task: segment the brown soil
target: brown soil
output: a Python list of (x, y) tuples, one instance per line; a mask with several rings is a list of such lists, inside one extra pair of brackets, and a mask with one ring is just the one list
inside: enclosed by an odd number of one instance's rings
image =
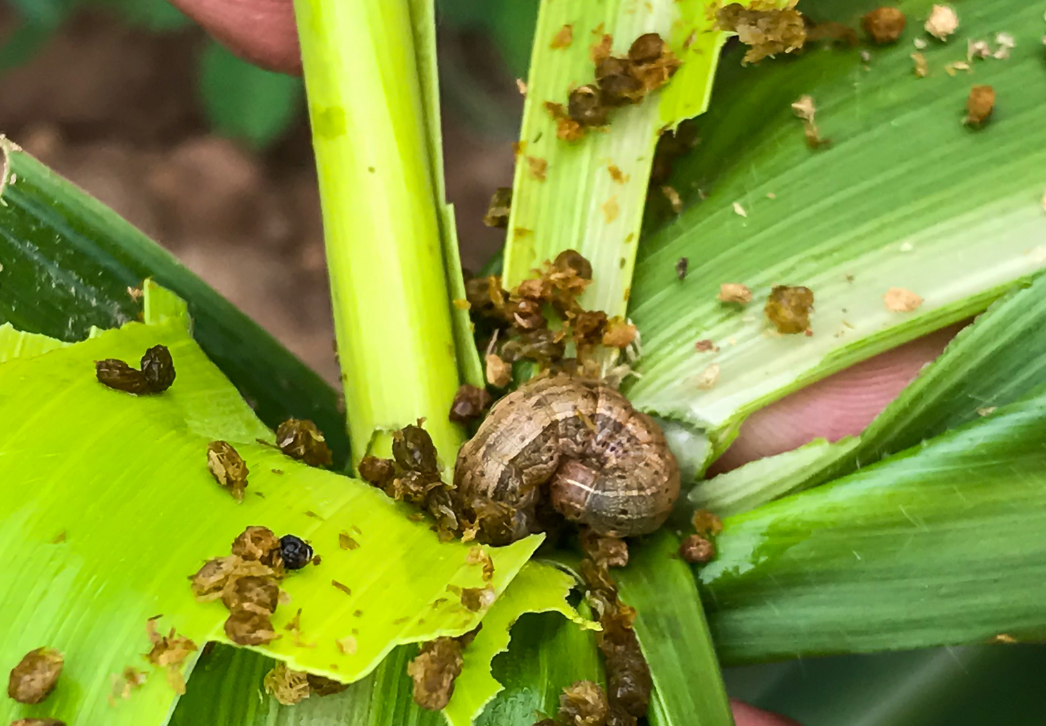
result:
[[(210, 133), (197, 96), (194, 55), (205, 39), (197, 28), (163, 36), (128, 28), (106, 15), (84, 14), (66, 24), (55, 39), (27, 65), (0, 75), (0, 131), (130, 220), (280, 339), (284, 344), (333, 383), (339, 378), (331, 344), (333, 336), (317, 191), (306, 118), (302, 115), (284, 139), (262, 154)], [(510, 183), (513, 159), (509, 138), (489, 139), (474, 133), (448, 109), (444, 125), (450, 201), (457, 206), (463, 265), (477, 270), (499, 246), (503, 232), (485, 228), (481, 221), (493, 188)], [(0, 38), (13, 26), (10, 14), (0, 5)], [(514, 90), (512, 78), (504, 77), (498, 83)]]

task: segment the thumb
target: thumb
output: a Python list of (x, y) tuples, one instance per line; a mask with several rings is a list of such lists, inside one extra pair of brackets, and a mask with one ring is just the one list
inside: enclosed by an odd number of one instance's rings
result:
[(216, 39), (238, 56), (265, 69), (293, 74), (301, 74), (301, 61), (294, 16), (293, 0), (171, 0), (172, 4), (201, 25)]

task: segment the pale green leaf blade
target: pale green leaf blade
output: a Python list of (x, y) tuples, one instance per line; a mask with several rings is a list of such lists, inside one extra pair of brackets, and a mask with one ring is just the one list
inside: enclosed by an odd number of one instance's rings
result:
[[(0, 617), (7, 625), (0, 637), (2, 660), (12, 665), (27, 651), (45, 642), (66, 652), (67, 668), (60, 687), (44, 705), (26, 709), (6, 700), (0, 708), (0, 719), (50, 713), (70, 723), (159, 724), (165, 719), (175, 696), (161, 674), (153, 673), (144, 687), (109, 710), (110, 676), (129, 666), (146, 668), (146, 619), (161, 613), (160, 629), (172, 627), (198, 643), (222, 638), (223, 605), (195, 603), (186, 579), (208, 558), (227, 554), (232, 539), (247, 526), (260, 524), (309, 539), (324, 562), (287, 578), (283, 587), (292, 599), (273, 619), (279, 629), (301, 608), (301, 644), (287, 634), (263, 650), (297, 667), (344, 680), (359, 678), (373, 668), (397, 643), (461, 633), (474, 627), (480, 615), (466, 611), (446, 588), (483, 586), (480, 567), (465, 564), (469, 548), (459, 543), (440, 544), (427, 524), (408, 521), (406, 510), (367, 485), (296, 463), (254, 439), (272, 436), (188, 336), (183, 319), (168, 316), (156, 325), (131, 324), (80, 344), (0, 365), (0, 408), (9, 424), (0, 438), (0, 478), (5, 504), (0, 540), (22, 555), (0, 575)], [(135, 397), (105, 388), (95, 380), (93, 360), (110, 356), (134, 361), (147, 347), (160, 343), (169, 346), (179, 375), (173, 387), (160, 397)], [(252, 470), (246, 500), (240, 505), (216, 485), (205, 467), (206, 444), (215, 437), (234, 442)], [(496, 566), (493, 585), (499, 594), (537, 546), (537, 539), (490, 551)], [(350, 551), (339, 548), (339, 533), (348, 532), (361, 546)], [(356, 653), (342, 654), (335, 641), (355, 637)], [(332, 585), (333, 579), (351, 588), (351, 597)]]
[(1046, 277), (1039, 276), (1028, 288), (1015, 291), (1001, 300), (956, 336), (939, 358), (922, 370), (917, 378), (857, 437), (831, 444), (820, 441), (785, 454), (758, 461), (694, 486), (687, 498), (694, 507), (710, 509), (724, 515), (747, 510), (765, 501), (834, 479), (981, 416), (991, 414), (996, 407), (1012, 403), (1046, 380), (1046, 329), (1041, 322), (1046, 318)]
[[(701, 144), (677, 165), (672, 183), (688, 203), (684, 212), (645, 238), (634, 282), (630, 314), (643, 336), (642, 377), (629, 384), (629, 395), (639, 407), (708, 433), (717, 453), (725, 449), (745, 415), (786, 393), (900, 343), (973, 314), (1043, 266), (1046, 220), (1041, 207), (1046, 131), (1040, 122), (1046, 78), (1041, 72), (1041, 13), (1025, 3), (1001, 0), (963, 6), (961, 30), (949, 44), (932, 44), (924, 52), (932, 68), (929, 78), (913, 76), (910, 43), (931, 3), (912, 0), (901, 4), (912, 20), (903, 42), (873, 51), (866, 71), (857, 51), (811, 49), (801, 58), (742, 68), (735, 53), (721, 63), (715, 101), (697, 123)], [(761, 308), (771, 287), (778, 284), (806, 285), (816, 293), (811, 337), (770, 333)], [(976, 62), (974, 75), (948, 76), (943, 65), (964, 54), (965, 40), (991, 36), (1004, 27), (1015, 34), (1017, 46), (1009, 59)], [(982, 130), (971, 130), (961, 123), (971, 84), (993, 84), (1000, 100), (996, 117)], [(790, 105), (805, 93), (814, 96), (822, 135), (833, 140), (831, 148), (810, 150)], [(804, 11), (818, 20), (840, 20), (854, 27), (865, 8), (810, 1)], [(892, 287), (907, 288), (925, 299), (913, 312), (890, 312), (882, 297)], [(747, 310), (715, 300), (720, 283), (745, 283), (755, 295)], [(697, 378), (713, 364), (721, 368), (717, 384), (706, 391)], [(690, 259), (690, 274), (682, 283), (675, 278), (675, 261), (684, 256)], [(697, 353), (692, 346), (700, 339), (712, 340), (719, 352)]]
[(503, 596), (495, 604), (484, 619), (482, 629), (464, 653), (463, 671), (456, 681), (454, 693), (444, 712), (451, 726), (469, 726), (478, 717), (485, 707), (504, 687), (491, 674), (491, 665), (494, 658), (509, 647), (510, 631), (517, 620), (526, 613), (557, 612), (581, 627), (599, 627), (582, 619), (566, 599), (575, 584), (575, 579), (570, 575), (550, 566), (532, 562), (523, 567)]
[(1046, 634), (1046, 619), (1041, 603), (1046, 593), (1046, 546), (1041, 537), (1046, 509), (1046, 453), (1040, 442), (1046, 419), (1046, 401), (1040, 393), (838, 481), (766, 505), (728, 519), (717, 541), (720, 556), (697, 573), (705, 589), (710, 623), (722, 660), (735, 663), (833, 653), (901, 649), (988, 641), (1000, 635), (1020, 640), (1039, 640)]
[[(678, 556), (679, 539), (663, 530), (648, 540), (630, 547), (629, 566), (614, 573), (622, 600), (636, 609), (635, 631), (650, 667), (654, 685), (649, 718), (652, 726), (733, 726), (733, 719), (711, 637), (691, 570)], [(703, 674), (702, 678), (695, 680), (695, 674)]]

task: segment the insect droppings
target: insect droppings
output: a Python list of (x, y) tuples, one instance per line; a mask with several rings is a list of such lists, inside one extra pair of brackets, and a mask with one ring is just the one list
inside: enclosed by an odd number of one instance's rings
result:
[(609, 709), (606, 693), (598, 684), (588, 680), (576, 682), (570, 686), (566, 687), (560, 697), (560, 705), (558, 713), (558, 717), (561, 722), (570, 726), (601, 726), (605, 724)]
[(247, 478), (249, 471), (245, 462), (238, 452), (228, 443), (224, 441), (213, 441), (208, 445), (207, 458), (207, 465), (209, 470), (219, 484), (224, 488), (228, 489), (234, 498), (239, 502), (243, 501), (244, 491), (248, 484)]
[(10, 698), (22, 704), (37, 704), (46, 699), (56, 686), (64, 665), (64, 655), (54, 648), (40, 647), (27, 653), (10, 672), (7, 693)]
[(280, 551), (284, 566), (287, 570), (297, 570), (306, 566), (313, 558), (313, 548), (297, 536), (291, 534), (287, 534), (280, 538)]
[(766, 316), (779, 332), (785, 334), (797, 334), (805, 332), (809, 327), (809, 317), (814, 301), (814, 294), (809, 288), (798, 286), (775, 286), (768, 297), (765, 307)]
[(142, 373), (148, 384), (151, 393), (161, 393), (169, 389), (175, 380), (176, 374), (172, 357), (168, 348), (162, 345), (156, 345), (148, 349), (142, 357), (140, 362)]
[(448, 704), (454, 689), (454, 681), (461, 672), (463, 663), (462, 646), (455, 638), (441, 637), (433, 641), (423, 644), (418, 655), (407, 665), (407, 672), (413, 680), (413, 700), (420, 706), (426, 709), (435, 711), (443, 708)]
[(881, 7), (867, 13), (862, 19), (861, 23), (862, 27), (875, 43), (879, 45), (891, 44), (898, 40), (906, 25), (906, 16), (900, 9), (891, 7)]
[(281, 451), (287, 456), (302, 461), (309, 466), (320, 467), (330, 466), (332, 462), (332, 453), (326, 443), (323, 435), (315, 424), (309, 420), (292, 418), (281, 423), (278, 427), (276, 433), (276, 442)]

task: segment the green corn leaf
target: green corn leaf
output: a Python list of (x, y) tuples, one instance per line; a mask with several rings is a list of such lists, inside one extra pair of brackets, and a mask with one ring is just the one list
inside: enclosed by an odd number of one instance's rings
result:
[(291, 417), (312, 419), (324, 433), (339, 467), (348, 459), (348, 439), (336, 392), (271, 336), (147, 237), (98, 201), (48, 169), (9, 140), (0, 138), (5, 170), (0, 197), (0, 321), (12, 323), (17, 329), (72, 342), (88, 337), (93, 327), (109, 329), (138, 318), (143, 306), (132, 294), (150, 276), (188, 302), (194, 325), (193, 335), (209, 358), (219, 366), (267, 425), (274, 427)]
[[(649, 717), (652, 726), (733, 726), (733, 720), (705, 616), (690, 568), (677, 555), (679, 540), (663, 529), (644, 543), (631, 545), (628, 568), (614, 572), (622, 600), (636, 609), (635, 630), (650, 667), (654, 685)], [(695, 683), (695, 674), (703, 674), (703, 680)], [(713, 673), (714, 681), (706, 681)]]
[(949, 726), (953, 724), (989, 723), (995, 726), (1020, 726), (1036, 722), (1046, 705), (1046, 695), (1038, 685), (1038, 676), (1046, 665), (1046, 648), (1039, 645), (1003, 646), (972, 646), (869, 655), (831, 657), (729, 669), (726, 675), (733, 696), (753, 705), (795, 718), (804, 726), (830, 726), (857, 721), (865, 726)]
[[(580, 680), (589, 680), (601, 684), (605, 683), (602, 661), (596, 646), (593, 631), (579, 628), (573, 623), (554, 613), (524, 615), (514, 626), (508, 652), (497, 657), (494, 662), (494, 676), (505, 688), (486, 708), (476, 722), (477, 726), (504, 726), (533, 723), (542, 719), (555, 717), (563, 689)], [(584, 603), (578, 608), (584, 617), (590, 616)]]
[[(114, 708), (106, 703), (113, 677), (129, 666), (146, 669), (146, 619), (160, 614), (159, 629), (173, 628), (198, 643), (224, 639), (222, 624), (227, 613), (220, 603), (196, 604), (186, 580), (207, 559), (228, 553), (232, 539), (248, 525), (266, 525), (280, 534), (291, 532), (310, 541), (324, 562), (287, 577), (282, 586), (291, 599), (273, 619), (283, 637), (260, 650), (299, 668), (348, 682), (367, 674), (397, 644), (470, 631), (482, 615), (465, 610), (447, 587), (482, 587), (481, 567), (465, 563), (470, 548), (460, 543), (440, 544), (426, 523), (407, 520), (408, 511), (371, 487), (285, 458), (270, 443), (273, 437), (188, 335), (183, 303), (149, 285), (145, 324), (133, 323), (83, 342), (0, 364), (0, 411), (8, 423), (0, 439), (0, 484), (5, 504), (0, 539), (21, 554), (0, 576), (0, 658), (8, 669), (30, 649), (46, 644), (64, 652), (67, 666), (57, 691), (42, 705), (27, 708), (5, 700), (0, 707), (0, 720), (49, 715), (71, 724), (163, 724), (175, 697), (161, 673), (151, 673), (144, 686)], [(155, 343), (169, 346), (179, 375), (172, 389), (157, 397), (136, 397), (106, 388), (95, 380), (93, 360), (112, 357), (133, 361)], [(216, 484), (204, 465), (207, 442), (218, 438), (231, 442), (244, 457), (251, 471), (246, 500), (239, 504)], [(495, 562), (494, 587), (499, 594), (531, 555), (540, 537), (489, 551)], [(302, 609), (300, 638), (280, 630)], [(350, 534), (360, 546), (352, 551), (340, 548), (340, 533)], [(336, 643), (351, 637), (356, 650)], [(351, 588), (351, 596), (334, 585), (335, 580)]]
[(1039, 640), (1046, 634), (1046, 618), (1040, 604), (1046, 593), (1046, 553), (1040, 536), (1046, 504), (1046, 450), (1041, 445), (1041, 433), (1046, 422), (1046, 398), (1040, 393), (844, 478), (727, 519), (718, 540), (719, 557), (697, 573), (706, 590), (709, 621), (722, 659), (735, 663), (833, 653), (889, 650), (1001, 640)]
[[(804, 385), (900, 343), (974, 314), (1043, 266), (1046, 222), (1041, 206), (1046, 129), (1041, 123), (1046, 77), (1041, 71), (1041, 12), (1020, 0), (993, 0), (961, 6), (962, 27), (948, 43), (932, 42), (924, 52), (931, 75), (916, 79), (909, 55), (932, 3), (912, 0), (899, 4), (911, 19), (901, 43), (871, 50), (867, 70), (857, 49), (827, 50), (811, 47), (802, 57), (741, 68), (737, 52), (723, 58), (711, 110), (695, 122), (700, 145), (678, 163), (672, 181), (688, 208), (667, 222), (652, 213), (634, 277), (630, 315), (642, 334), (643, 356), (627, 392), (637, 406), (686, 426), (698, 438), (710, 438), (713, 454), (726, 448), (746, 414)], [(811, 337), (772, 333), (761, 309), (772, 285), (806, 285), (816, 294)], [(975, 60), (972, 74), (947, 75), (945, 64), (965, 58), (967, 40), (992, 39), (1002, 28), (1014, 34), (1017, 46), (1008, 60)], [(998, 110), (989, 124), (977, 131), (961, 124), (967, 96), (973, 83), (993, 85), (998, 95)], [(812, 0), (802, 6), (809, 17), (857, 26), (860, 14), (877, 6), (871, 2), (838, 4)], [(817, 124), (832, 146), (811, 151), (790, 105), (808, 93), (818, 106)], [(887, 311), (883, 295), (895, 286), (915, 292), (926, 301), (912, 313)], [(716, 301), (720, 283), (741, 283), (751, 288), (755, 299), (746, 308)], [(689, 277), (677, 281), (674, 265), (682, 256), (690, 259)], [(701, 354), (692, 346), (705, 338), (719, 349)], [(702, 386), (703, 372), (720, 371), (713, 387)]]
[(776, 497), (826, 482), (974, 419), (1020, 398), (1046, 379), (1046, 331), (1041, 323), (1046, 317), (1046, 277), (1039, 276), (1031, 286), (1007, 296), (960, 333), (938, 359), (930, 365), (892, 402), (860, 436), (831, 444), (818, 441), (797, 450), (755, 462), (696, 486), (688, 496), (693, 507), (713, 510), (722, 515), (744, 511)]
[(303, 110), (301, 79), (264, 70), (237, 57), (218, 43), (210, 42), (200, 56), (200, 92), (209, 121), (218, 134), (247, 142), (257, 147), (263, 148), (278, 139)]
[(519, 573), (503, 597), (498, 600), (484, 619), (482, 629), (464, 653), (465, 661), (462, 672), (456, 681), (454, 693), (445, 711), (449, 723), (453, 726), (469, 726), (488, 704), (503, 688), (491, 673), (491, 664), (496, 655), (508, 649), (511, 628), (520, 617), (527, 613), (557, 612), (583, 627), (599, 627), (582, 619), (567, 602), (567, 597), (575, 584), (575, 579), (569, 574), (540, 563), (528, 563)]
[[(633, 288), (632, 276), (657, 134), (706, 108), (719, 51), (726, 34), (711, 29), (708, 0), (656, 0), (639, 4), (614, 0), (598, 3), (542, 1), (531, 61), (520, 141), (522, 149), (513, 184), (513, 200), (505, 253), (504, 281), (512, 287), (530, 275), (532, 269), (566, 249), (576, 249), (593, 263), (593, 283), (581, 298), (582, 305), (614, 315), (624, 314)], [(570, 89), (594, 81), (594, 67), (589, 50), (606, 33), (613, 36), (613, 53), (623, 55), (635, 39), (646, 32), (659, 32), (684, 65), (663, 92), (656, 93), (639, 104), (612, 112), (609, 129), (590, 132), (579, 142), (569, 143), (556, 138), (556, 122), (544, 107), (546, 102), (566, 104)], [(568, 47), (552, 48), (552, 40), (568, 25), (574, 36)], [(547, 161), (545, 179), (531, 173), (528, 158)]]

